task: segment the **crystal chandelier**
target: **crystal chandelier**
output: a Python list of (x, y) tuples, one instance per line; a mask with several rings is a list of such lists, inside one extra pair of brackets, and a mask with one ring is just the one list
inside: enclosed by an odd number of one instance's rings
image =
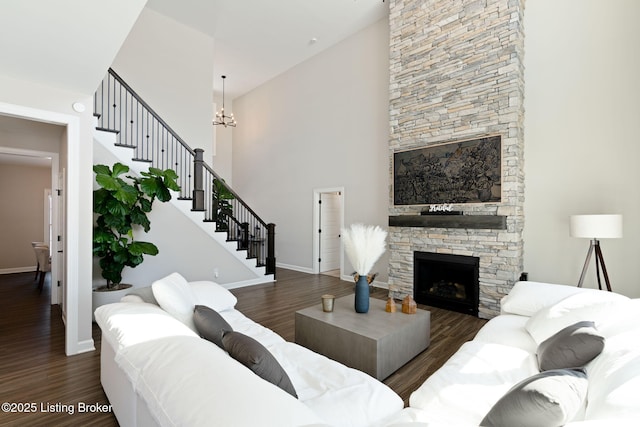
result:
[(229, 116), (225, 114), (224, 103), (224, 84), (226, 76), (222, 75), (223, 88), (222, 107), (220, 111), (216, 113), (215, 118), (212, 125), (223, 125), (226, 127), (230, 126), (231, 127), (236, 127), (236, 122), (232, 112)]

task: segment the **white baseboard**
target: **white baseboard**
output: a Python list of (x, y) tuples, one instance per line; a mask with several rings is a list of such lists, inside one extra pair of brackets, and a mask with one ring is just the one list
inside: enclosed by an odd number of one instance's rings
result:
[(67, 345), (66, 354), (68, 356), (84, 353), (96, 350), (93, 339), (88, 340), (80, 341), (71, 346)]
[(36, 270), (36, 266), (30, 266), (26, 267), (20, 267), (8, 268), (0, 269), (0, 274), (11, 274), (16, 273), (35, 272)]
[(314, 272), (312, 268), (292, 265), (279, 263), (276, 263), (276, 266), (280, 268), (296, 271), (309, 274), (314, 274)]
[(272, 283), (275, 281), (272, 275), (265, 275), (265, 278), (259, 278), (242, 281), (223, 284), (221, 284), (224, 288), (229, 289), (234, 289), (244, 287), (251, 286), (268, 283)]

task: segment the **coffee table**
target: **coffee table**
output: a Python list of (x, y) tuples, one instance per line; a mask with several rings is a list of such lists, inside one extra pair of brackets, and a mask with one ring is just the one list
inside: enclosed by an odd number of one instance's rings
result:
[(295, 312), (295, 342), (314, 351), (351, 367), (365, 372), (379, 380), (383, 380), (428, 347), (430, 343), (430, 312), (418, 309), (415, 314), (403, 314), (398, 303), (398, 311), (394, 313), (385, 312), (386, 302), (375, 298), (370, 298), (370, 308), (368, 313), (356, 313), (354, 307), (354, 295), (349, 295), (335, 300), (333, 312), (322, 312), (321, 303)]

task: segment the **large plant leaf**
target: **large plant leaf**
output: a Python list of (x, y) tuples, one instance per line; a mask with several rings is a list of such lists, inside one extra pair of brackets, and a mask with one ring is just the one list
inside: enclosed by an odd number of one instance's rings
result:
[(171, 190), (176, 191), (180, 191), (181, 187), (180, 186), (177, 182), (178, 177), (177, 173), (173, 170), (172, 169), (168, 169), (164, 171), (163, 172), (163, 182), (166, 187)]
[[(158, 180), (154, 177), (146, 176), (148, 177), (143, 178), (139, 181), (140, 187), (144, 194), (150, 197), (155, 197), (159, 189), (162, 184), (162, 182)], [(150, 174), (145, 174), (148, 175)]]
[(150, 228), (150, 222), (146, 214), (140, 208), (136, 206), (130, 213), (131, 222), (138, 225), (142, 226), (146, 233)]
[(135, 203), (138, 198), (138, 193), (135, 187), (131, 185), (125, 183), (121, 179), (122, 183), (119, 187), (114, 193), (114, 197), (118, 200), (129, 206), (131, 206)]
[(104, 174), (96, 174), (96, 182), (102, 187), (110, 191), (118, 191), (121, 185), (122, 180), (115, 178), (110, 175)]
[(111, 171), (109, 167), (105, 165), (99, 164), (98, 165), (94, 165), (93, 168), (94, 173), (98, 174), (111, 175)]
[(93, 191), (93, 212), (103, 214), (107, 212), (106, 205), (106, 200), (111, 198), (111, 192), (103, 188)]
[(143, 212), (147, 213), (151, 212), (152, 205), (152, 201), (148, 199), (144, 198), (140, 198), (139, 200), (139, 204), (140, 208)]
[(154, 244), (147, 242), (139, 241), (135, 241), (137, 242), (132, 242), (129, 246), (129, 250), (132, 254), (136, 255), (140, 255), (145, 254), (154, 256), (158, 254), (159, 250)]
[(129, 171), (129, 167), (119, 162), (114, 164), (113, 169), (113, 177), (117, 177)]
[[(159, 201), (164, 202), (170, 201), (172, 197), (170, 192), (168, 188), (164, 184), (158, 186), (156, 194), (156, 195)], [(159, 178), (158, 181), (162, 182)]]

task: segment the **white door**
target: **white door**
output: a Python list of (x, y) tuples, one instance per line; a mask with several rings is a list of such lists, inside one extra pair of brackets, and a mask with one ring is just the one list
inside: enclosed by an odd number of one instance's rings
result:
[(340, 269), (340, 256), (341, 228), (342, 196), (342, 192), (331, 192), (329, 193), (321, 193), (319, 203), (319, 254), (320, 272), (322, 273)]

